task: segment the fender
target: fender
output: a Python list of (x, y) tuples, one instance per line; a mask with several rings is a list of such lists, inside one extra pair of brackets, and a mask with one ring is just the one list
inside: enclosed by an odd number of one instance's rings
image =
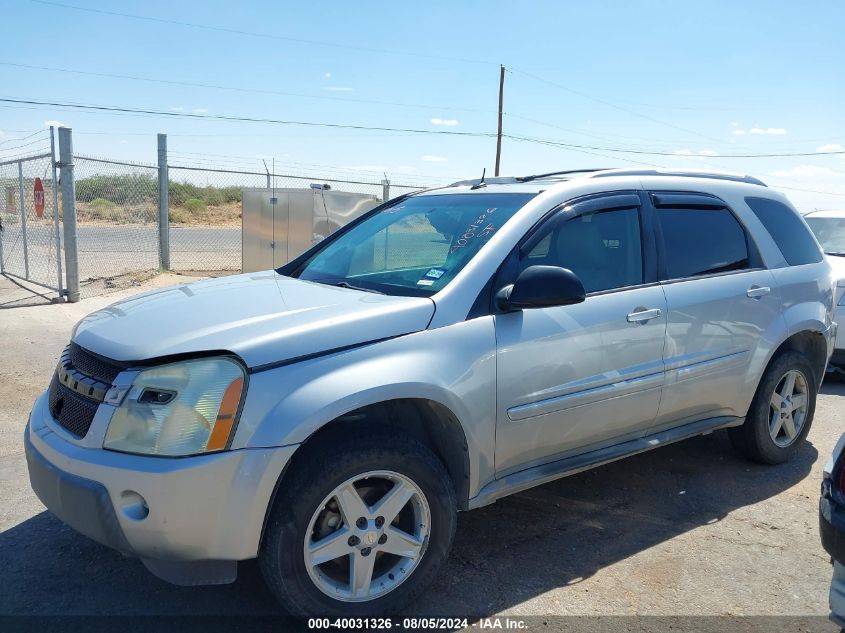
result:
[(453, 327), (427, 330), (256, 373), (251, 376), (250, 388), (233, 443), (233, 448), (273, 447), (300, 444), (326, 424), (360, 407), (403, 398), (425, 399), (436, 402), (451, 411), (462, 427), (470, 458), (470, 497), (493, 477), (495, 440), (495, 336), (492, 317), (486, 316), (457, 324)]

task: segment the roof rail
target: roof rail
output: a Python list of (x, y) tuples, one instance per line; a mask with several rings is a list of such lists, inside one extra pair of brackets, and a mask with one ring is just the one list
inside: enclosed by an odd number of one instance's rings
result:
[[(521, 176), (514, 177), (510, 176), (495, 177), (484, 180), (485, 184), (510, 184), (523, 183), (556, 176), (561, 176), (583, 174), (595, 172), (605, 171), (610, 168), (587, 168), (583, 169), (577, 169), (551, 172), (533, 175)], [(469, 179), (451, 183), (448, 187), (473, 185), (474, 187), (483, 181), (480, 179)]]
[(527, 176), (515, 177), (516, 182), (528, 182), (533, 180), (542, 179), (547, 177), (573, 174), (586, 173), (605, 171), (610, 168), (585, 168), (581, 169), (577, 169), (551, 172)]
[(601, 177), (624, 176), (662, 176), (681, 177), (704, 178), (732, 181), (758, 185), (766, 187), (765, 183), (755, 177), (747, 175), (712, 172), (679, 171), (652, 169), (611, 169), (589, 176), (595, 178)]

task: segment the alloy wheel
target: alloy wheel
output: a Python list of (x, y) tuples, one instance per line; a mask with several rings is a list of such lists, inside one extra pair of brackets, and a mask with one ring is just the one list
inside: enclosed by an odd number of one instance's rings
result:
[(799, 371), (794, 369), (787, 372), (778, 383), (770, 399), (770, 413), (769, 432), (772, 439), (777, 446), (784, 448), (793, 444), (800, 435), (806, 421), (809, 402), (808, 383), (804, 375)]
[(371, 471), (351, 478), (335, 488), (316, 509), (307, 528), (304, 545), (304, 560), (309, 576), (320, 591), (340, 601), (357, 602), (373, 600), (393, 590), (412, 574), (424, 555), (431, 524), (431, 515), (428, 503), (419, 487), (407, 477), (392, 471)]

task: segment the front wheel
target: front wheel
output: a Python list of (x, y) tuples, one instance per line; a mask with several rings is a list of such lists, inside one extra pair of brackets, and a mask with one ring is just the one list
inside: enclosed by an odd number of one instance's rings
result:
[(739, 427), (728, 429), (730, 439), (739, 452), (750, 459), (767, 464), (779, 464), (788, 461), (797, 451), (808, 434), (813, 418), (818, 388), (813, 367), (803, 354), (790, 350), (775, 358), (765, 372), (753, 400), (744, 424)]
[(274, 504), (259, 557), (260, 566), (271, 590), (287, 610), (297, 616), (367, 616), (392, 614), (408, 604), (424, 590), (449, 552), (456, 524), (456, 498), (445, 467), (427, 447), (410, 438), (383, 431), (360, 437), (347, 436), (306, 448), (284, 481)]

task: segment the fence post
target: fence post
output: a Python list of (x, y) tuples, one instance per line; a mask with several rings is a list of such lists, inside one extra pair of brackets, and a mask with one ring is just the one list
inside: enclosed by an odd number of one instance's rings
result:
[(61, 256), (62, 252), (60, 230), (59, 225), (58, 192), (57, 165), (55, 143), (55, 136), (54, 127), (50, 125), (50, 146), (51, 156), (52, 178), (53, 207), (54, 235), (56, 250), (57, 276), (57, 286), (58, 298), (60, 301), (64, 299), (63, 286), (63, 280)]
[(169, 226), (169, 179), (167, 159), (167, 135), (160, 132), (157, 136), (158, 142), (158, 168), (159, 190), (159, 243), (160, 267), (165, 270), (171, 270), (170, 253)]
[(385, 202), (389, 200), (390, 196), (390, 182), (386, 177), (381, 183), (383, 188), (382, 201)]
[(26, 204), (23, 174), (22, 161), (18, 161), (18, 170), (20, 205), (21, 217), (22, 239), (24, 256), (25, 272), (25, 278), (29, 280), (29, 260), (27, 232)]
[(68, 302), (79, 302), (80, 294), (79, 265), (77, 237), (77, 218), (72, 139), (72, 129), (61, 126), (58, 131), (59, 141), (59, 161), (62, 198), (62, 205), (65, 253), (66, 289)]

